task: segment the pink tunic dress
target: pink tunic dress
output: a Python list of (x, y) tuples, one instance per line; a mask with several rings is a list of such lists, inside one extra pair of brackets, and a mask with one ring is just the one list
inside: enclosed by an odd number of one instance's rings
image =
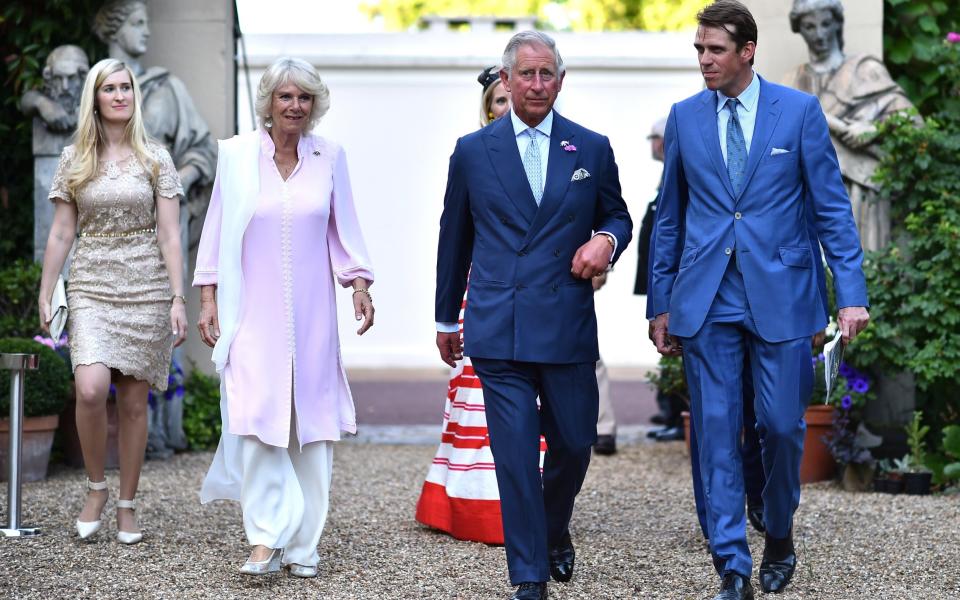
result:
[[(243, 234), (241, 263), (242, 277), (239, 320), (222, 376), (229, 414), (229, 434), (257, 436), (264, 443), (284, 448), (288, 444), (292, 413), (291, 396), (296, 405), (297, 430), (301, 447), (311, 442), (340, 439), (340, 431), (356, 433), (355, 410), (341, 361), (333, 280), (347, 287), (357, 276), (372, 281), (373, 275), (355, 211), (344, 152), (337, 144), (316, 136), (304, 135), (298, 145), (299, 163), (285, 182), (273, 162), (275, 147), (269, 135), (262, 130), (259, 161), (260, 187), (255, 211)], [(230, 199), (221, 197), (219, 169), (198, 249), (194, 286), (217, 284), (222, 212), (231, 210)]]

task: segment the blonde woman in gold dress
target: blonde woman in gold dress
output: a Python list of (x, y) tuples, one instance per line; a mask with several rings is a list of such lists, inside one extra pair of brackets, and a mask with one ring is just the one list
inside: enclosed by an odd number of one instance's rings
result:
[(179, 226), (180, 181), (167, 149), (147, 138), (142, 119), (140, 90), (131, 70), (122, 62), (108, 58), (94, 65), (85, 80), (73, 144), (64, 148), (48, 197), (57, 204), (43, 262), (39, 302), (41, 327), (48, 331), (52, 291), (75, 238), (79, 235), (67, 285), (68, 328), (76, 388), (76, 422), (88, 480), (86, 501), (75, 525), (80, 539), (90, 538), (101, 529), (101, 514), (109, 495), (104, 473), (107, 431), (106, 402), (111, 382), (115, 386), (118, 406), (120, 486), (117, 503), (117, 540), (132, 545), (143, 539), (135, 513), (135, 500), (147, 437), (146, 411), (149, 387), (166, 390), (172, 349), (185, 340), (186, 326)]

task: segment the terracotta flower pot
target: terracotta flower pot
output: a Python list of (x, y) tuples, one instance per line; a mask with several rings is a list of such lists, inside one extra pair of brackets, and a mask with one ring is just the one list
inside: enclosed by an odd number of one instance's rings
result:
[[(58, 415), (35, 417), (25, 417), (23, 421), (22, 449), (21, 460), (21, 477), (24, 482), (40, 481), (46, 478), (47, 471), (54, 434), (57, 428), (59, 420)], [(8, 461), (9, 439), (9, 419), (0, 419), (0, 481), (6, 481), (9, 471)]]
[(690, 411), (682, 411), (681, 415), (683, 420), (684, 436), (686, 447), (686, 452), (688, 456), (690, 453)]
[(834, 476), (836, 465), (827, 445), (823, 438), (829, 435), (832, 425), (834, 409), (831, 405), (812, 405), (807, 408), (804, 417), (807, 425), (800, 471), (800, 477), (801, 483), (808, 483), (830, 479)]

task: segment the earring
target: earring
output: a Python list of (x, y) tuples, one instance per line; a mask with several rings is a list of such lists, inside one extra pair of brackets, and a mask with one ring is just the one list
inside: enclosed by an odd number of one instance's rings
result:
[(264, 122), (264, 126), (269, 129), (272, 128), (273, 123), (272, 121), (272, 117), (268, 117)]
[(488, 116), (488, 120), (491, 120), (491, 122), (494, 118), (494, 114), (492, 111), (488, 111), (487, 116)]

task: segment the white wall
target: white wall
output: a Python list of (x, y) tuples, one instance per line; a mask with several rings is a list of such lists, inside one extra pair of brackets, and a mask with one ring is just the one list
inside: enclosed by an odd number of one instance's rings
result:
[[(375, 268), (376, 327), (358, 339), (347, 292), (339, 295), (342, 347), (347, 367), (391, 367), (434, 368), (440, 365), (436, 352), (433, 316), (437, 236), (449, 156), (458, 137), (477, 128), (480, 88), (475, 79), (481, 68), (495, 63), (511, 33), (479, 34), (250, 35), (246, 39), (253, 91), (265, 66), (281, 55), (298, 56), (316, 65), (331, 91), (331, 109), (316, 132), (341, 142), (347, 153), (360, 219)], [(609, 136), (619, 164), (623, 193), (635, 222), (635, 233), (660, 176), (660, 164), (652, 161), (646, 138), (652, 122), (668, 113), (671, 103), (697, 92), (702, 84), (692, 46), (693, 32), (674, 34), (635, 33), (559, 34), (555, 38), (569, 69), (557, 107), (565, 116)], [(645, 367), (655, 365), (658, 355), (647, 340), (644, 299), (632, 295), (636, 263), (636, 246), (630, 245), (597, 298), (601, 352), (608, 364), (617, 367)], [(247, 85), (241, 69), (237, 102), (241, 132), (251, 128)]]

